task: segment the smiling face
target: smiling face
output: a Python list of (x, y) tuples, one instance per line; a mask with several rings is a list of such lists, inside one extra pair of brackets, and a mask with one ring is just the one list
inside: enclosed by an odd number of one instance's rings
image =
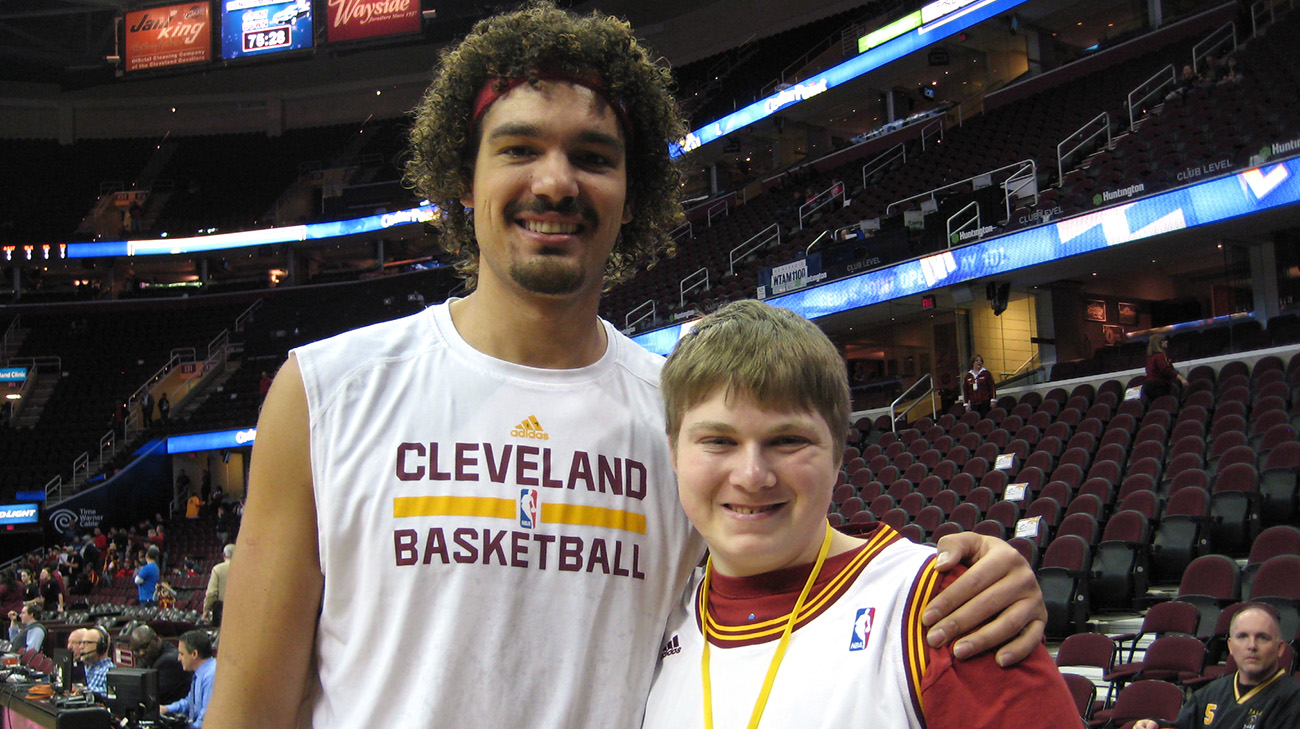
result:
[(826, 529), (826, 515), (838, 468), (836, 443), (825, 420), (812, 412), (765, 410), (745, 392), (731, 395), (721, 387), (709, 397), (685, 411), (672, 449), (680, 499), (687, 515), (708, 543), (715, 570), (727, 576), (748, 576), (815, 561)]
[(474, 211), (475, 234), (480, 248), (480, 286), (551, 296), (563, 296), (582, 292), (599, 296), (605, 264), (622, 225), (631, 219), (621, 128), (614, 112), (600, 96), (586, 87), (563, 81), (544, 81), (515, 87), (491, 105), (482, 119), (471, 193), (461, 201)]
[(1277, 671), (1284, 645), (1280, 638), (1279, 626), (1273, 618), (1262, 610), (1247, 608), (1234, 617), (1230, 628), (1228, 642), (1229, 650), (1238, 667), (1238, 672), (1242, 683), (1249, 685), (1257, 684), (1268, 678)]

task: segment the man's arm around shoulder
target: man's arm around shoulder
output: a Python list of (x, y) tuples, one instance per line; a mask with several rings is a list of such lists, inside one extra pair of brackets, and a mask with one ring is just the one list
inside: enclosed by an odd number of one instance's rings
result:
[(220, 652), (211, 704), (203, 725), (209, 729), (273, 729), (293, 727), (299, 705), (305, 693), (324, 578), (319, 564), (315, 505), (311, 473), (307, 400), (296, 358), (291, 356), (276, 377), (262, 409), (251, 463), (247, 503), (238, 540), (239, 559), (230, 563)]

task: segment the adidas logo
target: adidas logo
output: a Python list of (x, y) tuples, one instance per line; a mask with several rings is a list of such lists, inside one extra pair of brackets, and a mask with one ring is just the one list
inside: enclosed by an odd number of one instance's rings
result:
[(677, 654), (681, 652), (681, 649), (678, 635), (674, 634), (671, 638), (661, 649), (660, 659), (664, 658), (668, 656)]
[(544, 430), (535, 415), (530, 415), (509, 432), (511, 436), (541, 440), (549, 440), (549, 436)]

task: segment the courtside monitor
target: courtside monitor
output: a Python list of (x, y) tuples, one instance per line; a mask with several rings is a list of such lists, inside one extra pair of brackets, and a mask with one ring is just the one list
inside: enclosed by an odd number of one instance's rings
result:
[(73, 661), (73, 653), (69, 650), (56, 647), (53, 651), (53, 667), (51, 671), (50, 680), (53, 689), (56, 694), (70, 694), (72, 689)]
[(128, 668), (110, 668), (106, 676), (107, 689), (106, 702), (111, 712), (117, 717), (126, 719), (131, 723), (160, 720), (159, 710), (160, 702), (158, 678), (156, 669)]

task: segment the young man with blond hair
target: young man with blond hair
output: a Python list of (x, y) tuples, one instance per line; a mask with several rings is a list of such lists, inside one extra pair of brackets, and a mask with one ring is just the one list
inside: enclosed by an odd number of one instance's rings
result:
[(920, 614), (956, 573), (938, 573), (935, 547), (911, 543), (883, 522), (858, 537), (834, 530), (825, 519), (841, 465), (850, 401), (845, 363), (829, 339), (814, 325), (793, 312), (755, 301), (739, 301), (701, 320), (678, 344), (661, 373), (666, 425), (682, 507), (709, 547), (709, 562), (694, 578), (669, 623), (660, 664), (647, 706), (645, 729), (741, 727), (776, 729), (812, 726), (965, 729), (988, 727), (1059, 729), (1079, 725), (1079, 717), (1064, 682), (1044, 647), (1038, 645), (1027, 660), (1006, 671), (998, 670), (990, 655), (959, 662), (950, 649), (926, 646)]

